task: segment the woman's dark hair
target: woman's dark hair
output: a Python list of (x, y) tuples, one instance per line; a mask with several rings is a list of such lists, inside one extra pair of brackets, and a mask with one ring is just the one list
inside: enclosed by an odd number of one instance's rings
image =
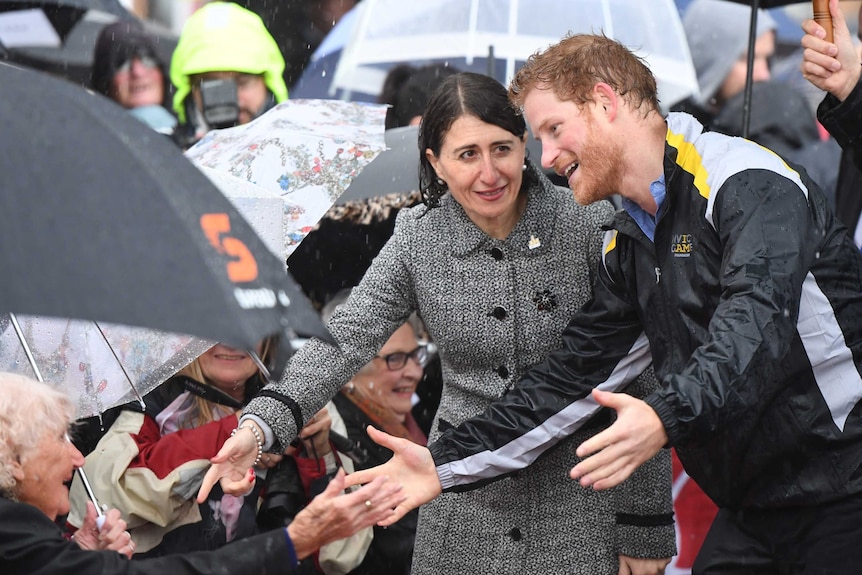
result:
[(383, 89), (378, 102), (390, 104), (386, 117), (385, 124), (386, 129), (408, 126), (415, 117), (423, 115), (431, 95), (444, 79), (460, 71), (446, 64), (435, 63), (419, 67), (415, 67), (408, 65), (399, 65), (392, 69), (385, 80)]
[[(467, 115), (475, 117), (483, 122), (502, 128), (519, 138), (524, 137), (527, 130), (525, 121), (521, 113), (509, 102), (506, 89), (496, 80), (486, 75), (464, 72), (447, 77), (431, 96), (420, 126), (418, 137), (418, 144), (420, 156), (419, 183), (424, 203), (430, 207), (437, 206), (441, 197), (448, 191), (447, 185), (439, 183), (437, 174), (425, 154), (426, 149), (432, 150), (435, 155), (439, 156), (445, 136), (456, 119)], [(533, 170), (525, 170), (522, 187), (535, 177)]]

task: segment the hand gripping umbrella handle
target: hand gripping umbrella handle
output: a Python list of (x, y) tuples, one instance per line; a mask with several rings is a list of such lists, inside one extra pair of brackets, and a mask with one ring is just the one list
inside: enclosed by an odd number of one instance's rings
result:
[(829, 0), (812, 0), (813, 14), (813, 20), (824, 28), (826, 32), (825, 40), (829, 42), (833, 42), (833, 27), (832, 18), (829, 9)]

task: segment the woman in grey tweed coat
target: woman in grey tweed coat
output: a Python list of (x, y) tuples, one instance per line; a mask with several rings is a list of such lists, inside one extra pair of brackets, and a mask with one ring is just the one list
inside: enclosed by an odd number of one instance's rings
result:
[[(578, 206), (569, 190), (554, 187), (525, 157), (525, 121), (508, 102), (504, 87), (482, 75), (460, 74), (447, 79), (431, 99), (420, 132), (420, 149), (433, 151), (422, 159), (423, 194), (428, 205), (400, 211), (394, 234), (346, 302), (332, 317), (328, 326), (340, 348), (313, 339), (292, 357), (284, 380), (267, 388), (274, 392), (254, 399), (243, 413), (243, 424), (253, 421), (280, 447), (288, 444), (302, 424), (293, 418), (317, 412), (376, 352), (413, 311), (419, 312), (440, 352), (445, 388), (430, 437), (479, 413), (508, 390), (526, 369), (558, 346), (569, 318), (591, 295), (591, 283), (600, 256), (602, 223), (611, 215), (611, 205)], [(450, 573), (618, 575), (620, 558), (669, 558), (675, 553), (668, 453), (661, 453), (620, 488), (599, 492), (582, 488), (566, 474), (578, 461), (574, 448), (609, 422), (598, 421), (560, 444), (527, 469), (470, 492), (445, 494), (421, 508), (412, 571), (416, 575)], [(237, 434), (222, 451), (240, 462), (215, 465), (208, 476), (237, 478), (257, 450), (251, 432)], [(635, 563), (647, 573), (659, 573), (664, 561)], [(641, 395), (657, 384), (653, 378), (640, 378)]]

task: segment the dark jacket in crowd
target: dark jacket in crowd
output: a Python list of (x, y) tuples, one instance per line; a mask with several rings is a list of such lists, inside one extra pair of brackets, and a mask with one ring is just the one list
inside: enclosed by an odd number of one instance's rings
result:
[(840, 102), (833, 95), (827, 95), (818, 108), (817, 116), (821, 123), (837, 141), (843, 150), (841, 158), (836, 191), (836, 215), (849, 229), (852, 236), (862, 213), (862, 82), (859, 82), (844, 102)]
[(64, 538), (60, 527), (34, 506), (16, 502), (0, 497), (0, 572), (4, 575), (139, 575), (158, 573), (169, 573), (173, 575), (210, 575), (216, 573), (239, 573), (272, 574), (293, 573), (296, 560), (293, 546), (284, 530), (273, 531), (239, 541), (212, 552), (186, 553), (162, 558), (130, 560), (115, 551), (97, 551), (83, 550), (75, 543)]
[[(764, 81), (752, 83), (752, 88), (748, 139), (770, 149), (790, 161), (802, 166), (825, 193), (831, 207), (835, 207), (835, 194), (841, 149), (835, 139), (822, 140), (815, 117), (804, 95), (791, 85), (783, 82)], [(744, 93), (740, 92), (728, 101), (713, 120), (711, 129), (727, 134), (737, 136), (743, 136), (743, 117)]]

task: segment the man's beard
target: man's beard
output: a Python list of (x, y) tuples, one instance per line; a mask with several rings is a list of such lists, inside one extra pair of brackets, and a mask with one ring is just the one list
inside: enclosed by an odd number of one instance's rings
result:
[(577, 202), (582, 205), (588, 205), (600, 200), (606, 199), (619, 192), (621, 187), (622, 173), (622, 150), (620, 145), (609, 141), (598, 133), (594, 122), (590, 119), (587, 123), (586, 142), (580, 158), (578, 172), (587, 168), (584, 172), (579, 174), (576, 184), (572, 189)]

